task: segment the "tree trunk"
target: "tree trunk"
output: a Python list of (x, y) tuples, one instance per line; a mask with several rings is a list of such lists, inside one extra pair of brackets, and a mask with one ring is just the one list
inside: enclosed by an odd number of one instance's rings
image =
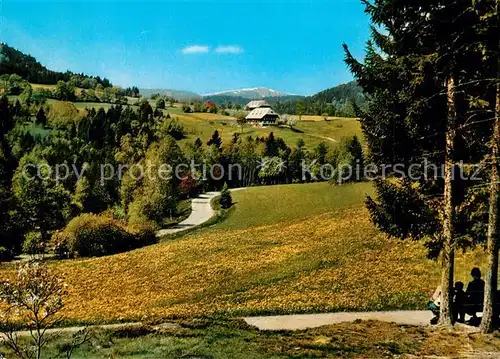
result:
[(444, 182), (443, 224), (443, 236), (444, 244), (442, 254), (442, 276), (441, 285), (442, 289), (441, 298), (440, 317), (439, 324), (444, 325), (453, 325), (452, 310), (452, 293), (454, 273), (454, 221), (455, 215), (453, 195), (453, 180), (455, 164), (454, 161), (454, 152), (456, 133), (456, 118), (455, 95), (455, 80), (451, 76), (446, 82), (448, 111), (447, 118), (446, 146), (445, 153)]
[(481, 331), (487, 333), (492, 332), (496, 323), (496, 319), (498, 316), (496, 305), (497, 284), (498, 278), (499, 234), (498, 212), (500, 191), (500, 168), (499, 164), (500, 144), (500, 84), (496, 85), (496, 94), (495, 117), (492, 141), (491, 159), (490, 188), (488, 232), (487, 243), (488, 263), (485, 287), (484, 307), (481, 325)]
[[(499, 242), (499, 232), (498, 213), (500, 190), (500, 119), (500, 83), (495, 86), (495, 106), (493, 106), (494, 116), (493, 134), (491, 142), (490, 192), (489, 207), (489, 215), (487, 241), (487, 247), (488, 259), (483, 310), (483, 315), (480, 328), (483, 333), (488, 333), (493, 331), (499, 314), (496, 305), (497, 300), (498, 272)], [(491, 37), (490, 58), (493, 77), (500, 77), (500, 72), (499, 55), (500, 45), (498, 31), (495, 31), (495, 36)], [(494, 17), (494, 21), (497, 29), (500, 21), (499, 17), (500, 1), (497, 0), (493, 9)]]

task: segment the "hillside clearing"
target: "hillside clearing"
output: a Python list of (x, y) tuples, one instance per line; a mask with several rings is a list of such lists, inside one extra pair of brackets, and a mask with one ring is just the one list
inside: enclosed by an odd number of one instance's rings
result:
[(307, 148), (312, 149), (322, 142), (330, 146), (335, 146), (337, 141), (345, 137), (351, 137), (355, 135), (361, 138), (361, 129), (359, 121), (355, 119), (345, 118), (337, 118), (331, 121), (302, 121), (297, 123), (293, 130), (286, 127), (271, 126), (267, 127), (259, 127), (247, 125), (242, 127), (237, 124), (234, 118), (225, 116), (202, 113), (197, 113), (193, 114), (186, 114), (172, 115), (185, 127), (188, 137), (182, 142), (193, 141), (199, 136), (205, 143), (216, 129), (219, 132), (222, 138), (224, 145), (230, 143), (234, 134), (239, 134), (240, 136), (267, 137), (272, 131), (275, 136), (283, 138), (288, 146), (294, 148), (299, 139), (304, 139)]
[(217, 229), (241, 229), (285, 222), (301, 219), (332, 211), (359, 205), (364, 199), (367, 194), (373, 194), (373, 187), (368, 183), (347, 184), (342, 186), (334, 186), (325, 182), (319, 183), (282, 185), (261, 187), (251, 187), (245, 190), (232, 193), (233, 200), (236, 204), (233, 209), (230, 218), (218, 225)]
[[(293, 130), (289, 128), (276, 126), (262, 127), (247, 125), (239, 126), (234, 117), (208, 113), (184, 113), (180, 107), (168, 107), (162, 111), (165, 115), (170, 114), (171, 118), (176, 119), (185, 129), (187, 137), (179, 142), (183, 144), (194, 141), (199, 137), (205, 144), (216, 130), (219, 132), (224, 144), (229, 144), (236, 133), (241, 136), (264, 137), (268, 136), (272, 131), (275, 136), (283, 138), (288, 146), (294, 148), (299, 139), (305, 140), (306, 148), (312, 149), (322, 142), (333, 148), (343, 137), (351, 137), (355, 135), (362, 138), (360, 125), (358, 119), (333, 117), (326, 121), (321, 117), (321, 122), (317, 119), (311, 120), (305, 119), (297, 123)], [(115, 105), (109, 103), (87, 102), (72, 102), (81, 117), (85, 114), (85, 109), (97, 109), (102, 108), (106, 110)], [(47, 104), (58, 107), (65, 102), (48, 98)], [(133, 104), (129, 105), (137, 110), (136, 98)], [(46, 85), (38, 85), (42, 87)]]
[[(400, 309), (422, 309), (439, 280), (439, 264), (425, 258), (426, 251), (420, 243), (404, 242), (389, 240), (375, 229), (369, 221), (362, 200), (368, 184), (363, 183), (328, 189), (326, 184), (283, 186), (287, 192), (275, 187), (260, 187), (234, 193), (236, 204), (234, 211), (226, 222), (179, 239), (108, 257), (68, 261), (52, 264), (64, 276), (69, 286), (69, 292), (64, 313), (69, 322), (110, 322), (214, 315), (219, 314), (231, 316), (338, 311), (358, 311)], [(470, 267), (483, 262), (482, 251), (460, 256), (457, 260), (457, 279), (467, 281)], [(289, 210), (290, 220), (282, 220), (282, 209)], [(257, 209), (260, 204), (261, 224), (257, 224)], [(243, 225), (243, 218), (249, 218), (250, 226)], [(296, 203), (296, 198), (305, 198), (308, 202)], [(305, 197), (303, 192), (309, 189), (309, 195)], [(282, 197), (279, 205), (273, 201)]]

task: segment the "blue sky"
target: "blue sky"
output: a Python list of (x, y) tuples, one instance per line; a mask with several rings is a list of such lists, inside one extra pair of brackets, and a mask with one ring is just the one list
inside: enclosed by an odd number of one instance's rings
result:
[(261, 86), (298, 94), (311, 94), (352, 79), (343, 62), (342, 42), (347, 42), (355, 56), (362, 57), (369, 34), (369, 21), (359, 0), (320, 0), (188, 1), (158, 1), (145, 3), (137, 1), (111, 2), (85, 1), (31, 2), (0, 0), (0, 40), (34, 56), (43, 64), (51, 69), (63, 71), (67, 69), (107, 77), (115, 84), (126, 86), (134, 85), (144, 88), (172, 88), (204, 93), (231, 89)]

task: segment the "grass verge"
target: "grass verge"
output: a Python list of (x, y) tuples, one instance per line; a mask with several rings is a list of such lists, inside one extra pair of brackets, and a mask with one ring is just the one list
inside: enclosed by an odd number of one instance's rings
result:
[[(500, 349), (500, 339), (498, 335), (469, 334), (442, 330), (402, 326), (374, 321), (346, 323), (302, 331), (260, 332), (238, 320), (190, 320), (176, 322), (171, 325), (157, 327), (151, 326), (129, 327), (112, 330), (101, 330), (93, 333), (91, 341), (76, 350), (72, 358), (132, 358), (136, 359), (157, 358), (256, 358), (348, 358), (352, 359), (367, 358), (375, 359), (382, 358), (419, 357), (448, 358), (493, 358)], [(63, 334), (46, 349), (44, 357), (56, 357), (67, 342), (71, 339), (69, 334)], [(0, 352), (10, 357), (8, 350), (0, 346)]]

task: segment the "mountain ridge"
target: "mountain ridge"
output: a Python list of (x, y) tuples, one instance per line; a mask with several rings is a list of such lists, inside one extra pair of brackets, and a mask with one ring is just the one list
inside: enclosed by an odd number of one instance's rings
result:
[(173, 97), (178, 100), (201, 100), (202, 96), (196, 93), (191, 91), (175, 89), (161, 88), (140, 88), (139, 91), (142, 96), (148, 98), (156, 94), (165, 95), (163, 96)]
[(299, 95), (280, 91), (269, 88), (263, 87), (252, 87), (250, 88), (246, 88), (229, 90), (221, 91), (210, 93), (203, 94), (200, 96), (204, 97), (219, 96), (229, 96), (240, 97), (250, 99), (260, 99), (272, 97), (295, 96)]

